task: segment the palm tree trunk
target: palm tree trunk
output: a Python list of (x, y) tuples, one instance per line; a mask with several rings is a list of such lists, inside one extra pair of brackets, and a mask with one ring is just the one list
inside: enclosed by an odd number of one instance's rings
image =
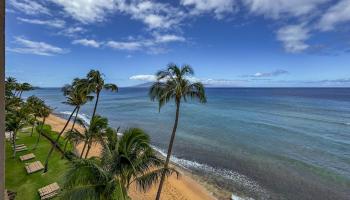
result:
[(35, 124), (37, 117), (35, 115), (35, 119), (32, 127), (31, 134), (30, 136), (32, 137), (35, 125)]
[[(71, 126), (71, 131), (73, 131), (77, 118), (80, 108), (80, 106), (78, 106), (75, 117), (73, 123), (72, 128)], [(64, 150), (63, 151), (64, 153), (63, 153), (61, 158), (63, 159), (64, 158), (64, 154), (66, 153), (66, 148), (69, 141), (67, 138), (64, 146)]]
[(88, 155), (91, 148), (91, 145), (93, 144), (88, 144), (88, 148), (86, 154), (85, 155), (85, 159), (86, 159)]
[(50, 150), (46, 159), (45, 164), (44, 173), (47, 172), (48, 168), (48, 164), (49, 158), (50, 158), (55, 146), (57, 146), (57, 144), (61, 136), (64, 132), (68, 125), (72, 117), (77, 109), (78, 106), (76, 106), (71, 114), (68, 119), (64, 127), (61, 131), (57, 137), (55, 141), (55, 142), (54, 146), (53, 144)]
[[(174, 124), (170, 141), (168, 148), (168, 150), (166, 160), (164, 165), (164, 169), (167, 169), (169, 164), (170, 159), (172, 151), (172, 149), (175, 137), (176, 131), (178, 124), (179, 115), (180, 107), (180, 102), (179, 100), (176, 104), (176, 113), (175, 120)], [(156, 200), (159, 200), (160, 198), (161, 193), (165, 178), (165, 170), (162, 174), (159, 186), (157, 193)]]
[(72, 132), (73, 130), (75, 125), (78, 115), (80, 108), (80, 106), (77, 106), (77, 109), (75, 117), (73, 123), (71, 130)]
[(81, 159), (83, 155), (87, 144), (87, 141), (85, 141), (81, 154), (80, 153), (80, 157)]
[(20, 91), (19, 89), (15, 95), (17, 97), (19, 97)]
[(61, 159), (63, 159), (66, 152), (67, 145), (69, 141), (67, 138), (64, 146), (64, 148), (63, 153)]
[(46, 117), (44, 117), (42, 123), (41, 128), (40, 126), (40, 131), (39, 131), (37, 140), (35, 145), (33, 149), (35, 150), (37, 148), (41, 135), (43, 129), (46, 119)]
[(94, 108), (93, 113), (91, 120), (93, 119), (96, 113), (98, 103), (100, 94), (100, 92), (101, 91), (97, 90), (96, 95), (96, 99)]
[(14, 131), (12, 134), (12, 141), (13, 145), (12, 143), (13, 147), (13, 158), (15, 158), (16, 154), (16, 139), (17, 131)]
[(23, 91), (24, 90), (21, 90), (19, 96), (19, 98), (21, 98)]

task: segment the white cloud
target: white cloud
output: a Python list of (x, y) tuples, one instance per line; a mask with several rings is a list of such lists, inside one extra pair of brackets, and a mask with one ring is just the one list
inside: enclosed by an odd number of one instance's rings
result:
[(234, 86), (238, 86), (241, 85), (242, 81), (243, 80), (238, 80), (222, 79), (204, 79), (200, 80), (200, 82), (207, 86), (226, 87), (230, 86), (230, 87)]
[(11, 6), (20, 11), (25, 13), (26, 14), (30, 15), (43, 14), (50, 14), (49, 9), (44, 6), (36, 1), (30, 0), (10, 0), (9, 2)]
[(63, 28), (65, 25), (65, 21), (56, 19), (52, 20), (43, 20), (33, 19), (29, 19), (25, 18), (17, 17), (17, 21), (18, 19), (19, 21), (32, 24), (43, 25), (49, 26), (57, 28)]
[(181, 5), (189, 7), (191, 7), (191, 14), (200, 14), (206, 12), (214, 12), (217, 18), (222, 18), (223, 14), (226, 13), (230, 13), (234, 11), (235, 5), (235, 0), (181, 0)]
[(62, 7), (63, 7), (64, 11), (70, 15), (73, 18), (83, 23), (87, 23), (100, 22), (104, 20), (107, 14), (111, 13), (115, 8), (115, 1), (113, 0), (50, 0), (53, 2)]
[(91, 39), (92, 40), (87, 39), (83, 38), (85, 39), (80, 39), (72, 41), (72, 44), (79, 44), (85, 46), (93, 47), (95, 48), (99, 48), (101, 44), (101, 43)]
[(158, 80), (156, 79), (158, 78), (154, 75), (135, 75), (128, 78), (131, 80), (144, 81), (150, 82)]
[(244, 0), (244, 4), (248, 7), (251, 12), (255, 14), (263, 15), (266, 17), (270, 17), (276, 19), (284, 15), (297, 17), (300, 16), (308, 14), (312, 11), (318, 8), (319, 5), (328, 1), (330, 0)]
[(105, 20), (108, 15), (114, 13), (121, 13), (125, 14), (130, 15), (132, 19), (140, 21), (147, 25), (151, 29), (166, 29), (178, 25), (182, 21), (184, 13), (180, 10), (174, 7), (169, 4), (164, 3), (160, 3), (152, 1), (130, 0), (131, 1), (123, 0), (88, 0), (90, 1), (82, 0), (50, 0), (53, 2), (62, 7), (63, 7), (64, 11), (68, 14), (73, 18), (85, 24), (90, 23), (100, 22)]
[(164, 47), (167, 43), (174, 42), (184, 42), (185, 38), (184, 37), (172, 34), (167, 34), (163, 35), (156, 33), (155, 35), (154, 33), (152, 38), (146, 39), (140, 38), (142, 39), (129, 38), (129, 40), (125, 41), (113, 41), (113, 40), (106, 42), (106, 46), (110, 47), (114, 49), (131, 51), (142, 50), (150, 54), (158, 54), (166, 52), (166, 48), (165, 50)]
[(68, 50), (55, 46), (42, 42), (33, 41), (26, 39), (23, 37), (15, 37), (15, 43), (19, 46), (14, 48), (8, 47), (5, 50), (10, 51), (18, 53), (28, 54), (32, 54), (46, 56), (51, 56), (59, 54), (63, 54), (68, 52)]
[(181, 10), (172, 6), (169, 4), (150, 1), (130, 0), (132, 1), (121, 0), (117, 0), (116, 3), (117, 11), (130, 15), (132, 19), (139, 20), (145, 24), (151, 29), (163, 29), (174, 28), (174, 26), (178, 26), (185, 16), (185, 13)]
[(322, 16), (320, 20), (318, 25), (321, 30), (326, 31), (333, 30), (336, 25), (347, 21), (350, 21), (350, 0), (341, 0), (336, 4), (329, 8)]
[(296, 53), (301, 52), (309, 48), (309, 45), (304, 42), (310, 37), (308, 28), (306, 28), (304, 24), (300, 24), (302, 25), (290, 25), (280, 28), (277, 32), (277, 39), (282, 42), (286, 51), (292, 53)]
[(58, 33), (58, 34), (63, 35), (70, 37), (76, 37), (81, 33), (83, 33), (87, 31), (83, 28), (78, 26), (74, 27), (70, 27), (63, 30)]
[(138, 50), (144, 45), (142, 44), (144, 43), (135, 41), (125, 42), (109, 41), (106, 44), (107, 46), (112, 48), (114, 49), (123, 50), (127, 50), (131, 51)]
[(162, 35), (156, 34), (155, 37), (156, 42), (160, 43), (177, 42), (184, 42), (185, 40), (185, 38), (184, 37), (172, 34), (168, 34)]
[(245, 76), (243, 77), (253, 77), (257, 78), (268, 77), (272, 77), (288, 74), (289, 72), (285, 70), (279, 69), (271, 72), (258, 72), (254, 74)]

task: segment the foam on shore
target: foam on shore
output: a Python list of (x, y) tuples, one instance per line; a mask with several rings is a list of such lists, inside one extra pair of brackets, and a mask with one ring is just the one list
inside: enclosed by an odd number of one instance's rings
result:
[[(90, 124), (90, 118), (87, 114), (81, 113), (79, 113), (78, 116), (79, 119), (83, 120), (84, 123), (88, 125)], [(72, 112), (70, 111), (63, 111), (59, 113), (65, 115), (70, 116)]]
[[(248, 189), (252, 192), (257, 192), (261, 193), (261, 192), (265, 193), (264, 189), (260, 186), (259, 187), (258, 183), (250, 179), (246, 176), (234, 171), (226, 169), (216, 168), (209, 165), (197, 162), (184, 159), (178, 158), (175, 156), (171, 156), (170, 161), (186, 169), (191, 170), (198, 170), (204, 173), (209, 173), (217, 177), (223, 178), (227, 180), (232, 181)], [(157, 147), (152, 145), (152, 148), (158, 152), (163, 156), (166, 157), (167, 154), (161, 149)]]

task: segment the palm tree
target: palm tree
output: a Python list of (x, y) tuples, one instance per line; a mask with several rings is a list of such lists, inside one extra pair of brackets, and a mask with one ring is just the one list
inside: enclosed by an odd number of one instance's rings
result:
[(92, 98), (92, 97), (87, 95), (86, 90), (84, 90), (80, 87), (76, 86), (73, 86), (71, 90), (67, 93), (69, 95), (65, 97), (68, 99), (64, 103), (69, 105), (74, 106), (74, 108), (67, 121), (65, 125), (61, 131), (58, 135), (56, 139), (54, 144), (51, 148), (46, 159), (45, 164), (44, 173), (47, 172), (48, 168), (48, 163), (54, 149), (58, 144), (58, 142), (60, 138), (64, 132), (68, 125), (72, 117), (79, 107), (83, 105), (87, 102), (93, 99)]
[(72, 145), (73, 143), (75, 146), (78, 142), (83, 140), (84, 139), (84, 135), (83, 135), (76, 129), (72, 129), (74, 130), (71, 130), (65, 133), (65, 140), (66, 140), (63, 151), (64, 153), (63, 155), (62, 153), (62, 158), (64, 158), (64, 154), (66, 153), (67, 146), (70, 141)]
[(23, 84), (18, 84), (17, 90), (18, 92), (18, 94), (17, 94), (19, 98), (21, 98), (23, 91), (28, 91), (33, 90), (33, 86), (28, 83), (21, 83)]
[(42, 121), (40, 125), (40, 130), (36, 129), (38, 130), (38, 137), (35, 145), (33, 149), (36, 149), (39, 143), (41, 135), (42, 135), (43, 128), (45, 124), (46, 118), (51, 114), (52, 110), (49, 106), (45, 105), (45, 103), (42, 103), (41, 107), (39, 109), (38, 113), (40, 114), (37, 116), (42, 118)]
[(92, 118), (94, 117), (96, 113), (97, 107), (99, 100), (100, 92), (104, 89), (112, 91), (118, 92), (118, 88), (117, 85), (113, 84), (105, 84), (104, 81), (103, 74), (102, 74), (97, 70), (89, 70), (91, 71), (87, 74), (87, 78), (89, 85), (90, 92), (94, 92), (96, 94), (96, 98), (93, 112), (92, 117)]
[[(87, 150), (85, 155), (85, 159), (86, 159), (92, 146), (93, 142), (102, 142), (104, 134), (108, 126), (108, 122), (107, 118), (102, 117), (98, 115), (97, 115), (93, 117), (91, 121), (87, 132), (86, 133), (87, 139), (89, 139), (85, 142), (83, 150), (84, 150), (87, 143)], [(82, 150), (82, 154), (84, 153)]]
[[(73, 160), (72, 164), (65, 176), (65, 182), (63, 188), (62, 199), (121, 199), (119, 200), (129, 199), (127, 192), (130, 185), (134, 182), (140, 190), (147, 191), (152, 185), (156, 183), (163, 172), (162, 168), (158, 168), (164, 164), (160, 159), (156, 157), (153, 150), (150, 145), (150, 138), (143, 130), (134, 128), (128, 129), (121, 138), (118, 138), (115, 131), (110, 128), (106, 130), (107, 139), (103, 143), (103, 151), (101, 161), (94, 158)], [(168, 169), (165, 174), (169, 176), (173, 173), (178, 173), (173, 169)]]
[[(77, 90), (81, 92), (86, 94), (90, 93), (88, 86), (88, 81), (87, 79), (83, 79), (75, 78), (72, 83), (72, 85), (67, 84), (61, 89), (64, 95), (65, 96), (69, 96), (72, 91)], [(82, 105), (79, 105), (77, 108), (73, 122), (71, 129), (71, 131), (73, 130), (75, 125), (78, 118), (78, 116), (80, 109)], [(88, 95), (89, 101), (93, 99), (93, 97)]]
[(5, 125), (6, 131), (12, 132), (12, 140), (11, 138), (13, 149), (13, 158), (15, 158), (16, 154), (16, 142), (17, 132), (23, 128), (26, 124), (27, 112), (24, 108), (21, 108), (19, 109), (7, 114), (6, 117), (6, 121), (5, 119), (6, 127)]
[(8, 99), (8, 97), (13, 97), (14, 95), (14, 91), (16, 88), (18, 83), (17, 82), (16, 78), (12, 77), (7, 77), (5, 81), (5, 95)]
[[(198, 82), (191, 82), (189, 79), (190, 76), (193, 76), (194, 72), (192, 68), (187, 65), (183, 65), (181, 68), (174, 64), (169, 64), (167, 68), (156, 73), (157, 80), (151, 87), (149, 91), (149, 95), (152, 101), (158, 100), (159, 106), (159, 110), (167, 103), (171, 101), (175, 101), (176, 110), (175, 119), (169, 144), (165, 163), (164, 168), (167, 169), (169, 164), (171, 154), (174, 141), (179, 118), (181, 101), (187, 102), (188, 98), (194, 99), (198, 99), (200, 103), (206, 103), (206, 97), (204, 87), (202, 83)], [(156, 198), (156, 200), (159, 200), (164, 182), (165, 176), (164, 173), (161, 178)]]
[(34, 118), (31, 123), (32, 124), (31, 137), (33, 134), (34, 128), (37, 121), (37, 118), (40, 114), (41, 109), (44, 105), (44, 101), (39, 98), (35, 96), (31, 96), (27, 98), (27, 104), (26, 104), (29, 108), (34, 117)]

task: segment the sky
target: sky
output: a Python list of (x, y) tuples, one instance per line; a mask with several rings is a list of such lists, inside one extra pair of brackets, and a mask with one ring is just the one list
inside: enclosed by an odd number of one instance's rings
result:
[(6, 7), (6, 75), (15, 77), (21, 82), (28, 82), (35, 86), (48, 87), (59, 87), (69, 82), (76, 77), (83, 77), (91, 69), (98, 69), (105, 75), (106, 81), (116, 83), (119, 87), (136, 85), (155, 80), (154, 74), (159, 70), (166, 68), (167, 64), (174, 63), (180, 66), (186, 64), (191, 65), (196, 74), (190, 80), (200, 81), (209, 86), (230, 87), (350, 87), (350, 0), (172, 0), (166, 1), (155, 0), (151, 1), (131, 0), (8, 0)]

